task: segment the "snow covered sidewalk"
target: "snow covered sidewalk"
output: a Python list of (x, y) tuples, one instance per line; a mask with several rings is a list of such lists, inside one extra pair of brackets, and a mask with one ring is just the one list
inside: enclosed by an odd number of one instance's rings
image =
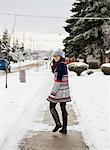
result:
[[(50, 85), (51, 79), (50, 81), (51, 76), (49, 77), (49, 74), (45, 69), (39, 72), (35, 70), (27, 71), (26, 72), (27, 79), (26, 83), (21, 83), (19, 80), (19, 73), (17, 73), (9, 74), (8, 79), (8, 87), (6, 90), (4, 87), (5, 76), (1, 76), (0, 79), (0, 127), (0, 150), (16, 150), (18, 142), (27, 130), (31, 130), (31, 129), (34, 125), (33, 121), (36, 120), (36, 116), (38, 117), (38, 116), (40, 112), (43, 108), (42, 109), (42, 104), (44, 103), (46, 98), (49, 93), (49, 89), (47, 92), (46, 90)], [(38, 128), (39, 124), (38, 126), (34, 126)], [(43, 117), (41, 116), (39, 117), (39, 118)], [(48, 75), (49, 78), (47, 78)], [(44, 94), (41, 93), (45, 92), (44, 93)]]
[[(70, 102), (69, 104), (68, 102), (67, 106), (67, 110), (69, 114), (68, 119), (68, 134), (66, 135), (59, 133), (60, 132), (53, 133), (52, 130), (54, 128), (55, 124), (49, 111), (48, 105), (45, 102), (45, 110), (40, 113), (42, 114), (43, 112), (44, 116), (42, 122), (43, 123), (44, 123), (45, 128), (33, 133), (31, 134), (33, 135), (25, 136), (25, 137), (21, 142), (19, 145), (20, 149), (21, 150), (68, 150), (66, 149), (73, 150), (88, 150), (88, 148), (84, 141), (81, 131), (79, 130), (77, 116), (76, 117), (74, 110), (73, 112), (73, 107)], [(59, 104), (57, 104), (57, 108), (60, 115), (59, 116), (61, 117), (61, 111), (59, 107)], [(40, 120), (37, 122), (40, 123)], [(61, 119), (63, 118), (59, 118)]]

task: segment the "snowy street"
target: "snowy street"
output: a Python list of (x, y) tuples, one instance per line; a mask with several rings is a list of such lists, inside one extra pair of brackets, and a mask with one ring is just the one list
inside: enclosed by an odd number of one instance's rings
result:
[[(8, 74), (8, 87), (9, 88), (5, 89), (5, 76), (0, 76), (0, 150), (17, 150), (18, 144), (23, 137), (26, 137), (26, 134), (31, 134), (35, 131), (39, 131), (48, 130), (48, 125), (42, 123), (43, 117), (44, 117), (42, 112), (47, 109), (48, 103), (46, 100), (51, 90), (53, 83), (53, 76), (50, 70), (43, 66), (38, 69), (34, 68), (30, 70), (26, 70), (26, 83), (19, 82), (19, 72)], [(81, 131), (86, 142), (90, 146), (90, 150), (109, 150), (110, 148), (108, 136), (109, 130), (109, 99), (110, 81), (109, 76), (105, 76), (99, 71), (95, 71), (93, 74), (88, 76), (85, 74), (79, 77), (73, 73), (69, 71), (69, 78), (71, 95), (73, 100), (71, 103), (74, 107), (76, 113), (78, 117), (79, 123), (76, 127), (76, 131), (77, 130)], [(75, 126), (72, 128), (75, 129)]]

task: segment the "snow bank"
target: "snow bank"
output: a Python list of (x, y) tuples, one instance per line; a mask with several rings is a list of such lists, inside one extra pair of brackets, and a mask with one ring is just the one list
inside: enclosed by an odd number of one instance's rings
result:
[(102, 67), (110, 67), (110, 63), (105, 63), (100, 66)]
[(73, 77), (71, 73), (70, 81), (71, 93), (74, 105), (76, 105), (73, 107), (76, 107), (76, 111), (79, 117), (81, 129), (86, 140), (89, 144), (91, 148), (91, 150), (110, 150), (110, 148), (108, 136), (109, 127), (110, 125), (108, 121), (109, 121), (109, 111), (110, 107), (108, 107), (109, 105), (109, 92), (110, 84), (107, 82), (110, 81), (109, 77), (105, 76), (100, 72), (95, 72), (95, 73), (89, 76), (82, 76), (80, 77), (74, 76)]
[(89, 67), (90, 66), (85, 63), (81, 62), (73, 62), (68, 65), (73, 65), (78, 67), (81, 66), (85, 66)]

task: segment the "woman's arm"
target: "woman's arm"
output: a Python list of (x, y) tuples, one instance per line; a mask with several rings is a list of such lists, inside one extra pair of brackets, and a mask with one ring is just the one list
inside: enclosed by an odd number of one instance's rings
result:
[(66, 72), (67, 69), (66, 64), (62, 63), (60, 63), (57, 68), (56, 70), (57, 74), (57, 76), (54, 82), (54, 84), (51, 94), (55, 96), (57, 93), (61, 84), (63, 75), (66, 74), (67, 70)]

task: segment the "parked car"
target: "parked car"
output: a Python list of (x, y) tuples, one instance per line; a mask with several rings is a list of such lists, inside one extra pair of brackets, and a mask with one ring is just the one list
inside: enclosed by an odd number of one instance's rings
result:
[(3, 58), (0, 58), (0, 70), (5, 70), (3, 71), (11, 72), (11, 68), (10, 64), (8, 60)]

